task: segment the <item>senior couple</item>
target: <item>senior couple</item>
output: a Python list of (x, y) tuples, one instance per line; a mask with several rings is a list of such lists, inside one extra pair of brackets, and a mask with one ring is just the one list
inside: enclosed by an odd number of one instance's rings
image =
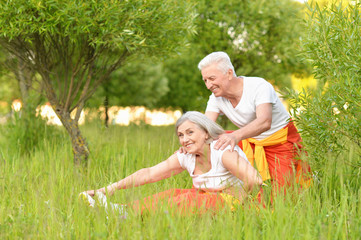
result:
[[(131, 208), (136, 212), (142, 213), (147, 210), (154, 210), (162, 202), (173, 208), (186, 213), (203, 212), (211, 210), (217, 210), (225, 206), (233, 207), (241, 203), (250, 195), (254, 195), (260, 198), (261, 185), (265, 182), (272, 186), (274, 192), (297, 182), (304, 186), (312, 180), (309, 176), (310, 170), (307, 164), (298, 159), (301, 138), (288, 113), (278, 97), (272, 85), (263, 79), (256, 77), (237, 76), (229, 56), (223, 52), (213, 52), (201, 60), (198, 66), (206, 86), (212, 93), (209, 98), (205, 114), (193, 111), (185, 113), (176, 123), (176, 132), (181, 146), (180, 150), (173, 154), (166, 160), (152, 167), (142, 169), (106, 187), (81, 193), (82, 197), (94, 205), (96, 201), (93, 197), (106, 207), (107, 203), (105, 195), (111, 196), (117, 189), (125, 189), (159, 181), (178, 174), (187, 169), (193, 181), (193, 189), (171, 189), (125, 205), (110, 204), (112, 208), (119, 209), (124, 213), (124, 207)], [(220, 114), (226, 115), (239, 129), (235, 131), (225, 131), (215, 122)]]

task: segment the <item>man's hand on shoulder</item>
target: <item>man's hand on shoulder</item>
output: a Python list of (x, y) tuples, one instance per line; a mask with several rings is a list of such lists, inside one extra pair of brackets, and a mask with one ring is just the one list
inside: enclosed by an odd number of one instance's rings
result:
[(219, 136), (219, 137), (215, 145), (214, 144), (214, 149), (219, 150), (223, 150), (229, 145), (231, 146), (231, 150), (232, 152), (234, 148), (238, 143), (238, 139), (235, 133), (236, 132), (231, 132), (233, 133), (225, 133)]
[(184, 154), (188, 152), (186, 150), (182, 145), (178, 150), (174, 152), (174, 154), (178, 152), (180, 153), (184, 153)]

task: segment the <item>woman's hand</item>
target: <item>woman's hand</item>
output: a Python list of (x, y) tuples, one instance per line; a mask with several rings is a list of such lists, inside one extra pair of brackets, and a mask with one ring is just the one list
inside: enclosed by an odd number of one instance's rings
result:
[(93, 197), (94, 196), (96, 192), (102, 192), (104, 195), (111, 196), (113, 195), (116, 189), (115, 186), (114, 187), (112, 183), (111, 185), (107, 186), (105, 190), (105, 188), (106, 187), (95, 190), (90, 190), (86, 191), (86, 193)]
[(89, 190), (84, 192), (86, 192), (86, 193), (92, 197), (95, 195), (95, 190)]

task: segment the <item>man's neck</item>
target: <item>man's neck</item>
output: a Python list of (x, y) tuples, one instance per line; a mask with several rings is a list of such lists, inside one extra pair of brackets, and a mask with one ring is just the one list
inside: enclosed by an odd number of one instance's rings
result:
[(240, 101), (243, 95), (243, 88), (244, 82), (243, 77), (235, 77), (230, 81), (232, 81), (231, 88), (230, 86), (229, 93), (224, 97), (230, 101), (233, 107), (236, 107)]

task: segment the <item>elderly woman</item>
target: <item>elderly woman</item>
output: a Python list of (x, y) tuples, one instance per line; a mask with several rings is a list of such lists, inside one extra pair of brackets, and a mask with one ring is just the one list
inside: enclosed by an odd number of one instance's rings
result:
[[(235, 200), (242, 202), (247, 195), (253, 192), (257, 192), (262, 182), (262, 180), (258, 173), (248, 161), (242, 150), (237, 145), (232, 152), (229, 146), (223, 150), (217, 150), (213, 147), (218, 137), (225, 132), (220, 126), (200, 112), (191, 111), (184, 114), (176, 123), (176, 133), (180, 143), (185, 149), (187, 153), (176, 152), (166, 160), (152, 167), (141, 169), (123, 179), (108, 186), (97, 190), (90, 190), (81, 194), (85, 197), (94, 205), (92, 196), (96, 195), (106, 205), (105, 193), (109, 196), (113, 195), (116, 190), (130, 188), (156, 182), (178, 174), (187, 169), (193, 181), (193, 189), (173, 189), (153, 195), (142, 200), (133, 202), (127, 205), (127, 207), (132, 207), (134, 211), (154, 210), (161, 201), (182, 212), (203, 212), (210, 209), (215, 210)], [(111, 204), (112, 207), (118, 207), (118, 205)]]

